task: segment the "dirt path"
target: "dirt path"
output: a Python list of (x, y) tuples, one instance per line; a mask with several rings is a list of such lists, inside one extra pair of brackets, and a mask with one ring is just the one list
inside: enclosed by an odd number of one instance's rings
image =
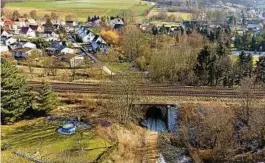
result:
[(156, 163), (157, 160), (159, 156), (158, 143), (158, 133), (156, 132), (146, 131), (145, 136), (145, 147), (143, 149), (143, 158), (142, 163)]

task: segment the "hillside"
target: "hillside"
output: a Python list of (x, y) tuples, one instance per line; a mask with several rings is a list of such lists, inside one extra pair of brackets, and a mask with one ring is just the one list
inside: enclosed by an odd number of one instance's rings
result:
[(27, 14), (32, 10), (37, 10), (40, 17), (48, 13), (53, 12), (57, 13), (60, 17), (64, 18), (66, 15), (70, 14), (74, 17), (78, 17), (79, 20), (85, 20), (89, 14), (91, 16), (97, 15), (101, 16), (106, 15), (110, 16), (117, 15), (128, 12), (129, 11), (133, 11), (138, 17), (144, 14), (145, 10), (151, 7), (151, 4), (148, 2), (144, 2), (133, 0), (81, 0), (73, 1), (75, 0), (59, 1), (47, 1), (33, 0), (35, 1), (13, 2), (9, 2), (5, 4), (5, 9), (11, 11), (18, 10), (22, 14), (26, 13)]

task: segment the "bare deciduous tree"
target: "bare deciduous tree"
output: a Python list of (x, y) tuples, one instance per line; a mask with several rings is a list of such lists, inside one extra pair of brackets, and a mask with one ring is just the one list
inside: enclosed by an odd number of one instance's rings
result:
[(101, 89), (101, 97), (102, 95), (105, 99), (109, 99), (106, 102), (105, 106), (106, 110), (109, 114), (109, 116), (114, 116), (119, 121), (117, 122), (123, 123), (125, 124), (129, 122), (134, 113), (134, 104), (138, 99), (138, 94), (137, 83), (139, 83), (139, 78), (137, 75), (133, 74), (117, 74), (113, 79), (113, 81), (102, 84)]
[(51, 19), (56, 20), (58, 19), (58, 16), (55, 12), (51, 12)]
[(144, 43), (144, 37), (143, 33), (135, 26), (133, 25), (129, 25), (124, 29), (123, 34), (121, 44), (122, 49), (127, 57), (131, 60), (131, 61), (136, 59), (140, 54), (141, 53), (144, 46), (143, 41)]
[(51, 74), (52, 76), (56, 76), (57, 72), (57, 68), (56, 67), (57, 61), (55, 61), (53, 57), (43, 57), (42, 60), (42, 65), (44, 69), (44, 75), (49, 75)]
[(37, 11), (36, 10), (32, 10), (32, 12), (31, 10), (29, 14), (32, 19), (37, 19)]
[(239, 94), (242, 98), (241, 101), (241, 105), (239, 109), (238, 110), (238, 115), (241, 120), (244, 121), (245, 124), (248, 125), (250, 116), (251, 114), (251, 109), (253, 105), (254, 93), (253, 95), (254, 81), (254, 77), (253, 79), (248, 77), (245, 77), (241, 82), (239, 90)]
[(29, 70), (31, 75), (33, 74), (33, 69), (34, 71), (33, 66), (37, 58), (39, 58), (41, 56), (41, 52), (37, 50), (32, 50), (26, 60), (28, 65)]

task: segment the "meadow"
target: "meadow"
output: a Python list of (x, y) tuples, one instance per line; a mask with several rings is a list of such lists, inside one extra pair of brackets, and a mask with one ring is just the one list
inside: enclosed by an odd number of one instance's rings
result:
[[(93, 134), (93, 132), (89, 130), (83, 131), (78, 130), (75, 134), (71, 135), (60, 135), (56, 130), (60, 124), (53, 124), (47, 123), (43, 117), (38, 119), (21, 121), (11, 125), (5, 125), (1, 126), (2, 133), (1, 134), (1, 147), (5, 146), (8, 147), (6, 150), (2, 151), (2, 162), (13, 162), (26, 163), (30, 161), (14, 154), (14, 152), (20, 152), (25, 154), (33, 158), (47, 162), (76, 162), (76, 160), (88, 160), (91, 162), (95, 160), (106, 148), (110, 146), (110, 142)], [(81, 147), (84, 150), (80, 150)]]
[(66, 15), (70, 14), (80, 20), (86, 20), (88, 15), (92, 16), (96, 15), (103, 16), (115, 16), (131, 10), (138, 16), (142, 16), (144, 14), (145, 10), (151, 7), (151, 3), (135, 0), (68, 0), (64, 1), (36, 1), (14, 2), (6, 4), (6, 9), (13, 11), (17, 10), (22, 13), (28, 13), (32, 10), (37, 10), (38, 15), (44, 15), (50, 12), (56, 12), (60, 17), (64, 18)]

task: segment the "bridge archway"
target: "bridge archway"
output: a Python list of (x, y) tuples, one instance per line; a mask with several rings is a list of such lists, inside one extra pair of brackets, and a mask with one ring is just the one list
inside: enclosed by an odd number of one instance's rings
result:
[(167, 111), (164, 109), (163, 111), (161, 108), (153, 106), (152, 106), (148, 108), (146, 112), (145, 117), (146, 126), (149, 130), (159, 132), (167, 131), (168, 130), (167, 123)]
[(141, 103), (139, 104), (134, 104), (136, 108), (138, 111), (138, 119), (141, 126), (146, 128), (152, 131), (160, 132), (167, 131), (171, 133), (177, 132), (179, 116), (179, 109), (178, 105), (174, 104), (162, 103)]

